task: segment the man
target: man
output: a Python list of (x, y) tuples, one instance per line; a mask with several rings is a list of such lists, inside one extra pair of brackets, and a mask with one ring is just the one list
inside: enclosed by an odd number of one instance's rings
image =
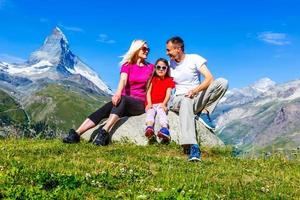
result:
[[(189, 150), (189, 161), (201, 161), (201, 153), (197, 141), (194, 118), (196, 114), (198, 120), (204, 124), (209, 129), (214, 130), (215, 127), (210, 118), (211, 114), (220, 100), (228, 89), (228, 81), (222, 78), (216, 79), (215, 81), (206, 64), (207, 61), (202, 57), (196, 54), (186, 54), (184, 50), (184, 41), (179, 37), (173, 37), (166, 41), (166, 52), (170, 59), (170, 63), (171, 75), (174, 79), (176, 91), (171, 106), (172, 111), (179, 112), (180, 124), (180, 129), (179, 142), (184, 148)], [(201, 74), (205, 78), (201, 83), (200, 79)]]

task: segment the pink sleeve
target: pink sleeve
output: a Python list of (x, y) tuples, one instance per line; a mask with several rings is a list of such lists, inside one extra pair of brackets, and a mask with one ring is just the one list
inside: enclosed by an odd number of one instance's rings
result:
[(125, 63), (126, 64), (123, 64), (121, 68), (120, 73), (124, 73), (128, 74), (129, 70), (129, 64)]

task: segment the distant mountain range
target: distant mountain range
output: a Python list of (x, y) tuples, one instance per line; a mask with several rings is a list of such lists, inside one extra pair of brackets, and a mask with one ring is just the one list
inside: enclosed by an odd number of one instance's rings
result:
[(295, 80), (281, 84), (277, 84), (268, 78), (264, 78), (247, 87), (239, 89), (233, 89), (227, 92), (216, 110), (215, 115), (217, 117), (216, 122), (218, 129), (217, 133), (225, 143), (234, 145), (239, 148), (245, 150), (249, 150), (254, 148), (266, 150), (270, 151), (274, 148), (293, 148), (300, 147), (300, 80)]

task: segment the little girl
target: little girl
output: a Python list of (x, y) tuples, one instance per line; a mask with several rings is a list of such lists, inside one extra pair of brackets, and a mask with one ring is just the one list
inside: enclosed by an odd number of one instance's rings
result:
[(147, 127), (145, 131), (145, 136), (151, 141), (155, 140), (154, 127), (155, 120), (155, 116), (158, 116), (161, 127), (157, 135), (164, 143), (168, 143), (170, 140), (170, 134), (168, 128), (167, 109), (167, 105), (170, 98), (172, 88), (176, 87), (173, 80), (170, 76), (170, 70), (169, 65), (167, 60), (163, 58), (159, 58), (155, 64), (155, 69), (149, 83), (147, 93), (147, 98), (145, 110), (146, 110), (146, 123)]

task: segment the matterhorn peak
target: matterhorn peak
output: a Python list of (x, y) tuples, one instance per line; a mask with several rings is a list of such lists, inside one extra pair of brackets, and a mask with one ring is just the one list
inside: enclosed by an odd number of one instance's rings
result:
[(29, 59), (29, 63), (31, 64), (35, 64), (43, 61), (47, 61), (53, 65), (57, 65), (60, 61), (61, 55), (64, 54), (68, 53), (70, 51), (69, 48), (68, 40), (67, 39), (61, 30), (57, 27), (55, 27), (52, 32), (45, 40), (43, 45), (36, 51), (32, 53)]
[(66, 37), (59, 27), (56, 26), (53, 30), (51, 35), (45, 40), (45, 44), (46, 43), (48, 38), (51, 37), (56, 38), (58, 40), (62, 40), (66, 43), (68, 44), (67, 38)]

